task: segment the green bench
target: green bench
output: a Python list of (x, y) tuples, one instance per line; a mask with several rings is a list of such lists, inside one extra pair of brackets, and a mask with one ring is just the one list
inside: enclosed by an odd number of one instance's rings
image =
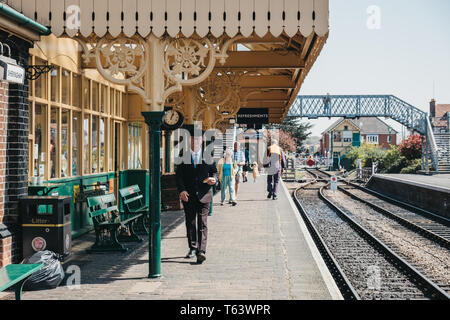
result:
[(141, 191), (138, 185), (133, 185), (128, 187), (120, 189), (119, 192), (123, 204), (124, 210), (124, 215), (126, 219), (133, 217), (137, 215), (142, 215), (138, 220), (138, 229), (136, 230), (138, 234), (142, 234), (149, 235), (148, 224), (148, 214), (149, 206), (145, 205), (144, 196)]
[(15, 292), (15, 296), (16, 300), (22, 300), (22, 289), (25, 282), (31, 275), (43, 267), (43, 264), (10, 264), (3, 268), (0, 268), (0, 292), (12, 287), (14, 288)]
[[(117, 251), (124, 252), (128, 250), (122, 243), (125, 242), (140, 242), (144, 241), (134, 232), (134, 223), (143, 215), (137, 214), (125, 219), (121, 219), (114, 194), (105, 194), (107, 195), (96, 196), (87, 198), (87, 204), (90, 217), (93, 219), (94, 227), (96, 238), (94, 245), (88, 250), (89, 253), (98, 252), (106, 252)], [(125, 230), (126, 234), (122, 234)]]

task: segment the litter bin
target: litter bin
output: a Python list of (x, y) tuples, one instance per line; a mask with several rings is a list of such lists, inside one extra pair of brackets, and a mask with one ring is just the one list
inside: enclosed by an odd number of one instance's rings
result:
[(20, 214), (22, 219), (23, 257), (26, 258), (39, 251), (48, 250), (52, 251), (60, 255), (65, 260), (70, 256), (72, 239), (71, 234), (71, 205), (72, 197), (68, 196), (29, 196), (20, 199)]

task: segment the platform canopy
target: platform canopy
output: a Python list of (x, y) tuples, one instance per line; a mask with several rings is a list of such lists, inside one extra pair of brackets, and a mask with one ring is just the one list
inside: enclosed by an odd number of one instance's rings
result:
[(177, 36), (180, 32), (186, 37), (191, 37), (195, 32), (198, 36), (203, 37), (210, 33), (215, 37), (219, 37), (225, 34), (232, 38), (239, 33), (246, 37), (254, 32), (261, 37), (270, 34), (277, 37), (284, 32), (287, 36), (291, 37), (299, 33), (307, 37), (314, 31), (317, 35), (322, 36), (328, 32), (328, 0), (7, 0), (10, 6), (46, 26), (50, 26), (54, 36), (60, 36), (64, 33), (75, 35), (77, 31), (66, 27), (66, 22), (77, 9), (72, 6), (77, 6), (81, 15), (80, 33), (87, 38), (93, 31), (99, 38), (108, 33), (115, 37), (122, 32), (129, 37), (138, 34), (143, 37), (147, 37), (151, 33), (158, 37), (166, 33), (173, 37)]
[(97, 70), (99, 74), (112, 83), (126, 86), (128, 111), (143, 117), (149, 129), (150, 184), (148, 190), (150, 202), (149, 214), (151, 229), (149, 240), (149, 277), (154, 278), (161, 276), (160, 235), (161, 230), (160, 217), (161, 207), (160, 150), (161, 126), (165, 108), (170, 107), (184, 115), (184, 124), (191, 125), (200, 120), (204, 129), (219, 129), (223, 132), (242, 107), (268, 109), (270, 123), (281, 122), (286, 116), (298, 93), (303, 82), (319, 55), (328, 37), (329, 0), (5, 0), (7, 4), (24, 15), (51, 29), (52, 36), (72, 38), (79, 43), (83, 62), (81, 68)]
[(79, 41), (83, 50), (83, 68), (97, 69), (108, 81), (127, 86), (128, 93), (133, 93), (143, 98), (143, 103), (133, 99), (132, 105), (143, 105), (145, 110), (161, 110), (165, 107), (173, 107), (182, 112), (188, 124), (202, 120), (208, 128), (227, 125), (242, 107), (268, 109), (270, 123), (280, 122), (285, 118), (299, 91), (302, 84), (325, 44), (329, 28), (329, 0), (6, 0), (7, 4), (26, 16), (51, 29), (52, 34), (57, 37), (69, 37)]

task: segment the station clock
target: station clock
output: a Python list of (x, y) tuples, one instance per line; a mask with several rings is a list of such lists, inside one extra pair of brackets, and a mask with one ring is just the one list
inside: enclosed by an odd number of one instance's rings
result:
[(184, 119), (183, 115), (179, 111), (173, 109), (167, 110), (163, 120), (162, 130), (175, 130), (181, 127), (184, 121)]

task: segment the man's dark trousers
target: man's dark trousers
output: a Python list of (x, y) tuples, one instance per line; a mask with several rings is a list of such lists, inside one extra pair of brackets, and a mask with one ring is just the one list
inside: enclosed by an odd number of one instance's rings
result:
[(201, 203), (196, 196), (192, 196), (192, 199), (190, 196), (189, 202), (183, 202), (185, 214), (185, 219), (187, 234), (189, 248), (192, 250), (197, 250), (206, 253), (207, 241), (207, 220), (210, 209), (211, 203)]
[(281, 169), (274, 174), (273, 175), (269, 174), (267, 176), (267, 191), (275, 196), (279, 195), (278, 194), (278, 190), (281, 173)]
[(176, 172), (177, 186), (180, 193), (185, 191), (189, 194), (188, 198), (188, 202), (183, 202), (186, 220), (186, 225), (189, 249), (200, 251), (206, 253), (207, 237), (207, 219), (213, 198), (210, 185), (204, 183), (205, 179), (212, 177), (216, 179), (217, 169), (214, 163), (210, 165), (204, 162), (195, 166), (192, 164), (182, 164), (178, 166)]

